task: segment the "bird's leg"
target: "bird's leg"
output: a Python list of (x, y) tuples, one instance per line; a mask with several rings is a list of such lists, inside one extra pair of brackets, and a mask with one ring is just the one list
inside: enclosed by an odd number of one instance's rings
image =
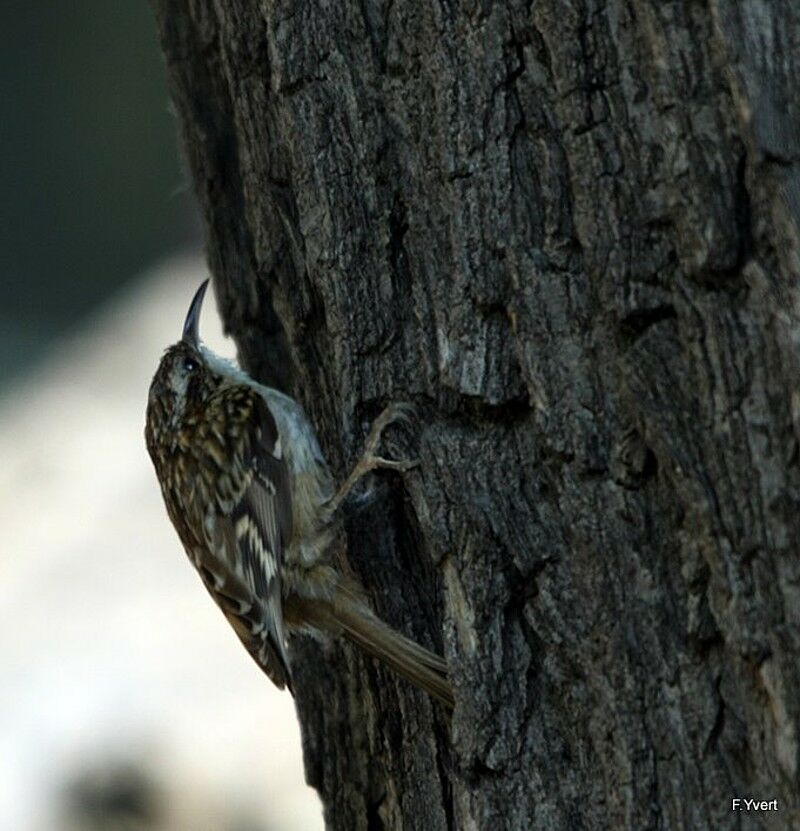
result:
[(369, 472), (378, 468), (405, 471), (411, 469), (418, 465), (419, 460), (390, 460), (376, 454), (383, 432), (390, 424), (401, 421), (410, 422), (414, 413), (413, 407), (406, 404), (391, 404), (385, 408), (373, 423), (365, 444), (365, 449), (361, 458), (340, 487), (337, 492), (324, 508), (329, 519), (333, 517), (340, 508), (358, 482)]

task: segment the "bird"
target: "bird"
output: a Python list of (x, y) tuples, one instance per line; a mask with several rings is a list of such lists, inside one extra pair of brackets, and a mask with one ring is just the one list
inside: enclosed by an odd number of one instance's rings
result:
[(385, 459), (376, 452), (386, 426), (412, 417), (408, 405), (389, 404), (371, 426), (363, 456), (338, 490), (312, 424), (299, 402), (282, 392), (259, 383), (234, 363), (215, 354), (200, 340), (199, 321), (209, 279), (198, 287), (186, 316), (181, 338), (165, 350), (149, 387), (144, 439), (157, 476), (168, 515), (189, 558), (204, 585), (251, 656), (277, 687), (294, 691), (288, 635), (342, 636), (450, 709), (455, 705), (446, 660), (390, 627), (372, 611), (361, 586), (337, 565), (331, 553), (355, 486), (368, 472), (380, 468), (408, 471), (417, 461)]

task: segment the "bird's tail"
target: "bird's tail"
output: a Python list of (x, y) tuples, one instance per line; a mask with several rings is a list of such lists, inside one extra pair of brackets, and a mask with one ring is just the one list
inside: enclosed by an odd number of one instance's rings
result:
[(435, 698), (451, 710), (455, 704), (445, 660), (394, 630), (374, 615), (354, 591), (340, 583), (332, 600), (317, 600), (307, 605), (304, 616), (308, 624), (335, 634), (341, 634), (365, 652), (381, 661), (398, 674)]

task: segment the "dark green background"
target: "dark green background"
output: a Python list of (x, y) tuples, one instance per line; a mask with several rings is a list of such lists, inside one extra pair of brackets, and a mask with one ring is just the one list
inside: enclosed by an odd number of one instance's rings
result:
[(188, 243), (197, 234), (187, 179), (180, 169), (175, 122), (170, 109), (151, 10), (145, 2), (90, 0), (71, 2), (5, 0), (0, 6), (0, 278), (0, 383), (29, 367), (62, 333), (79, 324), (82, 317), (123, 283), (170, 251)]

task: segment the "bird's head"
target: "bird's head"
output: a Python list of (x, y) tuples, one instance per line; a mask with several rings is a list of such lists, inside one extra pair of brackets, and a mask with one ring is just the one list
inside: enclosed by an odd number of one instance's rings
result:
[[(166, 349), (150, 386), (147, 413), (148, 432), (175, 429), (186, 416), (201, 409), (208, 396), (227, 381), (223, 361), (201, 343), (199, 335), (199, 320), (203, 301), (208, 285), (207, 279), (200, 286), (194, 296), (185, 320), (181, 339)], [(230, 367), (231, 375), (236, 371)]]

